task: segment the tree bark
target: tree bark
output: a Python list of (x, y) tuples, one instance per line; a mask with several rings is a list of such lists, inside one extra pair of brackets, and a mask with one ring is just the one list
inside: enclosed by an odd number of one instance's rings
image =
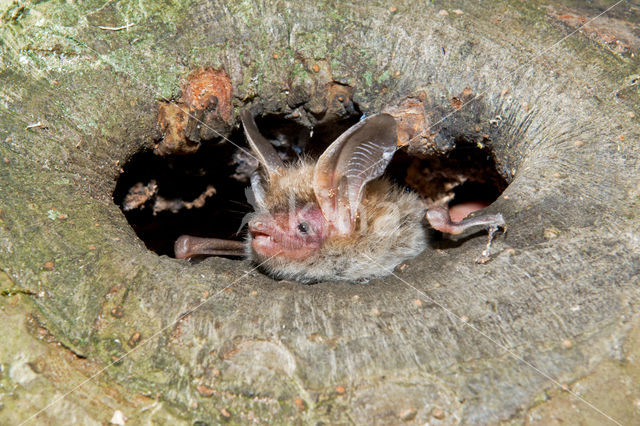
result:
[[(2, 357), (0, 423), (22, 421), (43, 410), (37, 419), (63, 423), (69, 414), (88, 423), (118, 420), (116, 409), (131, 421), (193, 422), (356, 423), (488, 423), (558, 418), (635, 423), (639, 415), (630, 401), (640, 400), (638, 359), (640, 148), (638, 73), (638, 9), (623, 2), (602, 17), (609, 24), (576, 29), (615, 2), (604, 2), (598, 10), (577, 10), (558, 4), (512, 1), (438, 2), (321, 3), (304, 0), (295, 2), (216, 2), (162, 4), (143, 2), (5, 4), (0, 30), (2, 53), (0, 124), (0, 258), (4, 347)], [(512, 183), (488, 211), (504, 215), (509, 232), (495, 241), (493, 261), (481, 266), (474, 262), (486, 240), (475, 237), (446, 250), (428, 250), (391, 276), (362, 285), (324, 283), (308, 286), (269, 279), (247, 262), (212, 257), (196, 265), (152, 253), (140, 242), (111, 197), (122, 166), (136, 152), (152, 148), (161, 138), (157, 117), (157, 102), (179, 98), (186, 77), (197, 68), (223, 69), (233, 86), (231, 129), (239, 110), (249, 103), (269, 113), (332, 111), (327, 89), (332, 83), (353, 88), (353, 100), (368, 114), (411, 98), (423, 99), (430, 124), (454, 138), (484, 135), (495, 151), (500, 171)]]

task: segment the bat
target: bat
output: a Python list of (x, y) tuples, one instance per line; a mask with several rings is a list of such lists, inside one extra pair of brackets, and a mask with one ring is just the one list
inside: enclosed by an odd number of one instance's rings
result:
[(505, 225), (502, 215), (481, 215), (453, 221), (447, 208), (434, 208), (427, 210), (417, 194), (407, 192), (382, 176), (397, 147), (396, 121), (392, 116), (382, 113), (363, 119), (338, 137), (315, 162), (308, 159), (285, 165), (269, 141), (260, 133), (250, 111), (243, 110), (241, 116), (244, 132), (253, 153), (259, 161), (260, 171), (253, 174), (248, 198), (254, 209), (245, 219), (248, 224), (248, 235), (245, 242), (196, 237), (183, 235), (175, 243), (176, 258), (189, 258), (195, 255), (243, 255), (261, 266), (262, 270), (273, 277), (307, 283), (322, 281), (364, 281), (389, 274), (398, 264), (419, 254), (428, 246), (424, 219), (434, 228), (448, 234), (459, 235), (477, 227), (489, 228), (490, 239), (483, 255), (488, 259), (490, 244), (496, 230)]

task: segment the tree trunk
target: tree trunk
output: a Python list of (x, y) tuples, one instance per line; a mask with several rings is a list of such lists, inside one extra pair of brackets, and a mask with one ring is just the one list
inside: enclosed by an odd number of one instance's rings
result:
[[(2, 53), (0, 124), (0, 269), (3, 347), (0, 351), (0, 424), (24, 421), (34, 415), (53, 423), (129, 421), (317, 423), (481, 423), (564, 420), (638, 422), (639, 359), (640, 167), (638, 8), (625, 1), (574, 34), (578, 27), (616, 3), (610, 1), (593, 10), (578, 10), (547, 2), (490, 1), (468, 2), (381, 2), (366, 4), (302, 2), (140, 2), (4, 3), (0, 30)], [(186, 77), (199, 68), (224, 70), (231, 82), (233, 112), (218, 128), (229, 138), (239, 110), (249, 103), (265, 113), (290, 114), (297, 110), (312, 118), (331, 111), (330, 86), (353, 88), (353, 100), (363, 112), (372, 113), (419, 98), (430, 124), (453, 139), (482, 137), (493, 147), (500, 173), (511, 183), (488, 211), (503, 213), (509, 231), (495, 241), (491, 262), (475, 264), (486, 237), (471, 238), (449, 248), (425, 252), (389, 277), (364, 284), (324, 283), (308, 286), (269, 279), (247, 262), (214, 257), (194, 265), (146, 250), (111, 197), (122, 167), (134, 153), (152, 149), (161, 139), (157, 102), (184, 99)]]

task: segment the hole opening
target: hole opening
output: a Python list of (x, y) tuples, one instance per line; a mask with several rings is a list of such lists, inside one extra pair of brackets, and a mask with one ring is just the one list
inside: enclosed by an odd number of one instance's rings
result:
[[(113, 195), (114, 202), (121, 208), (132, 228), (149, 249), (160, 255), (174, 256), (173, 247), (175, 240), (183, 234), (205, 237), (238, 240), (244, 240), (246, 229), (239, 230), (243, 216), (253, 210), (245, 198), (245, 189), (249, 184), (249, 177), (257, 165), (256, 159), (226, 141), (219, 140), (201, 144), (197, 152), (192, 154), (158, 156), (149, 150), (134, 155), (124, 166)], [(495, 201), (509, 184), (498, 171), (494, 154), (488, 143), (479, 144), (460, 136), (455, 139), (454, 148), (444, 155), (434, 155), (420, 158), (410, 155), (401, 149), (397, 151), (385, 174), (397, 184), (417, 193), (424, 199), (427, 206), (441, 205), (451, 207), (477, 202), (485, 206)], [(266, 115), (256, 118), (257, 125), (263, 135), (272, 142), (284, 161), (295, 161), (302, 156), (317, 158), (332, 141), (360, 119), (359, 115), (319, 123), (312, 131), (297, 122), (282, 115)], [(228, 138), (247, 150), (247, 144), (241, 129), (234, 129)]]

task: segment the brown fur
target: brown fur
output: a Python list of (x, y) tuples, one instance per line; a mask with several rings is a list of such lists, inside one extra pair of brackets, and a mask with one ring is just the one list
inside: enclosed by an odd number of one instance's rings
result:
[(298, 207), (307, 203), (315, 203), (316, 200), (312, 182), (314, 165), (311, 161), (305, 161), (301, 160), (300, 163), (288, 165), (285, 169), (281, 169), (280, 173), (272, 176), (266, 188), (265, 201), (265, 205), (268, 211), (272, 212), (279, 211), (288, 211), (290, 200), (294, 200)]
[[(393, 268), (406, 259), (414, 257), (426, 248), (426, 237), (422, 222), (424, 215), (424, 208), (416, 195), (404, 192), (386, 179), (377, 179), (368, 184), (358, 212), (358, 217), (354, 232), (347, 237), (330, 236), (319, 251), (307, 259), (295, 261), (281, 257), (275, 257), (266, 261), (262, 266), (269, 274), (280, 278), (308, 282), (327, 280), (361, 281), (388, 274)], [(312, 182), (314, 164), (306, 162), (281, 170), (280, 174), (272, 177), (266, 189), (265, 206), (270, 213), (289, 211), (291, 199), (298, 208), (307, 203), (316, 203)], [(265, 261), (252, 250), (250, 236), (247, 242), (247, 254), (257, 262)]]

